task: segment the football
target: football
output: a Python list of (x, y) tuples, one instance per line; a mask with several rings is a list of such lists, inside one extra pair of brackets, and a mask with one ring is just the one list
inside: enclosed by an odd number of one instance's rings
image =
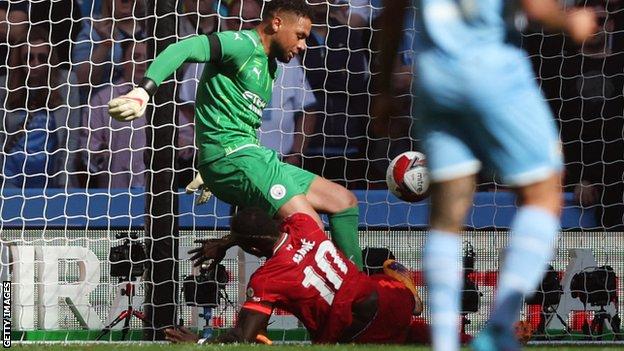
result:
[(409, 202), (418, 202), (428, 197), (429, 178), (426, 166), (426, 158), (424, 154), (416, 151), (409, 151), (401, 154), (394, 158), (387, 169), (386, 180), (388, 188), (394, 195), (403, 200)]

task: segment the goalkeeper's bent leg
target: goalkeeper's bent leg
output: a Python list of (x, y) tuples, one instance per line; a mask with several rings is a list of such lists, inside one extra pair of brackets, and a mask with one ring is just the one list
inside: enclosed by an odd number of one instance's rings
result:
[(359, 208), (355, 206), (329, 216), (329, 220), (332, 240), (339, 249), (362, 271), (363, 265), (362, 256), (358, 236), (359, 212)]
[(328, 214), (332, 240), (339, 249), (359, 267), (360, 271), (363, 267), (362, 255), (358, 235), (359, 214), (358, 201), (354, 194), (341, 185), (332, 182), (322, 177), (316, 176), (310, 186), (305, 196), (316, 212)]

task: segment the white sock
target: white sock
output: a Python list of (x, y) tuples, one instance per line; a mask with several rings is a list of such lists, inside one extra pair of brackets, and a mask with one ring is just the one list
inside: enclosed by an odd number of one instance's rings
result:
[(423, 250), (423, 266), (428, 289), (428, 307), (431, 312), (432, 323), (431, 327), (433, 350), (440, 351), (455, 351), (460, 349), (459, 328), (459, 318), (462, 282), (461, 269), (461, 240), (459, 234), (431, 230)]
[(553, 241), (559, 230), (559, 218), (541, 208), (533, 206), (526, 206), (519, 209), (512, 223), (509, 244), (501, 271), (495, 302), (495, 307), (489, 320), (493, 323), (504, 328), (511, 328), (518, 318), (523, 296), (534, 292), (544, 275), (547, 263), (551, 258), (553, 251)]

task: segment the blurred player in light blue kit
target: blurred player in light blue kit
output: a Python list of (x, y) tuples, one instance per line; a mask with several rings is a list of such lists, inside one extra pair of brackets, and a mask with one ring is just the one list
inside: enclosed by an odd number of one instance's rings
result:
[(507, 27), (506, 18), (517, 5), (522, 5), (529, 19), (539, 21), (549, 29), (564, 30), (578, 43), (595, 33), (596, 24), (594, 12), (580, 9), (566, 11), (554, 0), (419, 0), (410, 5), (407, 0), (385, 1), (381, 63), (380, 94), (375, 103), (372, 114), (383, 120), (393, 99), (389, 81), (401, 31), (402, 19), (406, 11), (415, 9), (417, 25), (413, 48), (415, 52), (413, 92), (416, 97), (414, 104), (415, 128), (427, 158), (432, 182), (431, 197), (430, 233), (423, 249), (423, 266), (429, 291), (429, 303), (432, 320), (432, 337), (434, 350), (453, 351), (459, 349), (458, 328), (462, 279), (460, 273), (461, 240), (459, 236), (467, 212), (472, 205), (476, 174), (483, 168), (494, 173), (517, 192), (520, 206), (512, 223), (508, 248), (500, 274), (494, 308), (487, 326), (473, 342), (472, 347), (477, 350), (516, 350), (520, 348), (514, 336), (513, 325), (517, 321), (523, 295), (531, 292), (541, 280), (546, 264), (552, 253), (552, 244), (558, 232), (561, 197), (560, 177), (563, 164), (557, 132), (552, 115), (537, 85), (528, 59), (522, 50), (505, 42)]

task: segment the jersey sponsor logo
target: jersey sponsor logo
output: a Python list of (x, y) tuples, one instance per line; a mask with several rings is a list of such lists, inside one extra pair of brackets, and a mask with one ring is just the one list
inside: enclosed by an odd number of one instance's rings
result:
[(273, 199), (278, 200), (283, 199), (287, 192), (285, 186), (284, 186), (280, 184), (276, 184), (271, 187), (270, 191), (270, 195)]
[(301, 248), (299, 248), (293, 256), (293, 261), (298, 264), (300, 263), (307, 254), (307, 253), (313, 249), (315, 245), (315, 241), (308, 241), (305, 239), (301, 239), (301, 244), (302, 244)]
[(239, 33), (236, 33), (235, 31), (234, 35), (234, 37), (235, 35), (234, 40), (242, 40), (242, 38)]
[(248, 108), (261, 118), (263, 110), (266, 106), (267, 102), (262, 99), (261, 97), (254, 93), (249, 91), (244, 91), (243, 96), (246, 100), (250, 101)]

